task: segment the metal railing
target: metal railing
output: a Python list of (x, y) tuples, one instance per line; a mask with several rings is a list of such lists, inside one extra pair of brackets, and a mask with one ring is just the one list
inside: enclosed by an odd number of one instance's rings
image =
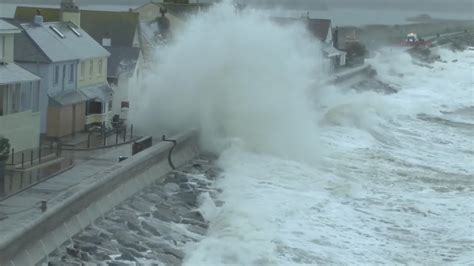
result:
[[(108, 129), (104, 126), (100, 126), (100, 130), (96, 131), (93, 130), (88, 132), (86, 147), (88, 148), (93, 148), (109, 146), (122, 144), (127, 143), (133, 140), (134, 136), (134, 131), (132, 124), (129, 129), (125, 126), (115, 127)], [(97, 143), (97, 139), (94, 144), (94, 134), (96, 134), (96, 139), (98, 138), (102, 139), (100, 143)], [(109, 138), (115, 135), (114, 141), (110, 142)]]
[(58, 142), (54, 151), (52, 148), (49, 153), (45, 151), (41, 145), (38, 148), (20, 152), (15, 152), (15, 147), (11, 148), (9, 161), (7, 159), (6, 165), (12, 166), (16, 168), (25, 169), (25, 165), (26, 166), (32, 167), (36, 165), (40, 165), (45, 159), (46, 156), (48, 159), (54, 154), (55, 157), (60, 157), (62, 150), (62, 146), (60, 142)]

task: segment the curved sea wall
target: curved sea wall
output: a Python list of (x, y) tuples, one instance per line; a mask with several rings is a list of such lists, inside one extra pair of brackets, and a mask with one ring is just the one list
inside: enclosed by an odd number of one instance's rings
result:
[[(90, 224), (123, 201), (152, 183), (163, 178), (168, 173), (173, 170), (168, 161), (168, 155), (173, 146), (172, 142), (161, 142), (114, 166), (103, 176), (97, 176), (97, 181), (84, 188), (67, 198), (64, 202), (45, 211), (41, 217), (27, 225), (16, 233), (11, 235), (0, 244), (0, 265), (34, 265), (40, 261)], [(176, 167), (183, 165), (198, 155), (199, 151), (197, 143), (197, 133), (193, 131), (184, 133), (173, 137), (177, 142), (172, 154), (172, 161)]]

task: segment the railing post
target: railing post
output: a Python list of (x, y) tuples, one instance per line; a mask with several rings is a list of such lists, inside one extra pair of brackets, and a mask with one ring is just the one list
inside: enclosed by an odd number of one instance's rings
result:
[(41, 163), (42, 156), (41, 147), (38, 151), (38, 163)]
[(123, 142), (126, 142), (126, 135), (127, 129), (126, 125), (123, 129)]
[(30, 166), (34, 165), (33, 164), (34, 150), (31, 150), (30, 157)]
[(91, 134), (93, 132), (89, 131), (88, 134), (87, 144), (87, 148), (90, 148), (90, 144)]
[(116, 136), (116, 144), (118, 144), (119, 137), (119, 133), (118, 129), (115, 130)]
[(134, 139), (133, 138), (133, 123), (131, 126), (130, 136), (130, 140)]
[(21, 167), (23, 170), (24, 166), (24, 152), (22, 152), (21, 155)]
[(13, 147), (12, 149), (12, 153), (11, 151), (12, 157), (11, 156), (12, 160), (12, 165), (15, 165), (14, 160), (14, 156), (15, 152), (13, 151), (15, 151)]

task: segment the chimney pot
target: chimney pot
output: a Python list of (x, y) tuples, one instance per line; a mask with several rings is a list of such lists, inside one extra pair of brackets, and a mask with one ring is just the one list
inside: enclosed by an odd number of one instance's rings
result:
[(39, 15), (35, 15), (34, 20), (34, 24), (38, 26), (42, 26), (44, 21), (43, 16)]

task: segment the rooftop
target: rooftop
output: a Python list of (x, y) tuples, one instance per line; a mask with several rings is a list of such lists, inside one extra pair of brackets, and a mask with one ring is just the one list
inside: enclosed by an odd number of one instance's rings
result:
[(32, 81), (40, 80), (41, 79), (37, 76), (24, 69), (17, 65), (13, 63), (9, 63), (7, 64), (0, 64), (0, 85), (25, 82)]
[(0, 34), (3, 33), (19, 33), (20, 31), (20, 29), (9, 23), (1, 19), (0, 20)]
[(316, 19), (304, 17), (302, 18), (295, 18), (277, 17), (273, 17), (272, 20), (276, 23), (280, 25), (286, 25), (296, 23), (305, 23), (307, 29), (311, 32), (313, 36), (324, 42), (328, 39), (328, 34), (331, 28), (331, 19)]
[(41, 25), (30, 23), (19, 24), (26, 34), (19, 35), (16, 43), (18, 47), (15, 51), (15, 60), (26, 62), (53, 62), (73, 60), (102, 57), (111, 55), (102, 46), (89, 36), (86, 32), (79, 28), (71, 22), (46, 22)]
[(110, 78), (118, 78), (120, 74), (125, 73), (130, 73), (135, 67), (138, 61), (140, 50), (139, 48), (131, 47), (105, 47), (110, 53), (111, 55), (108, 61), (107, 76)]
[[(125, 12), (108, 11), (82, 10), (80, 11), (81, 19), (81, 25), (78, 25), (88, 33), (93, 38), (98, 42), (101, 43), (103, 38), (110, 38), (112, 41), (111, 46), (133, 46), (133, 43), (139, 20), (139, 14), (135, 12), (123, 11)], [(46, 22), (60, 21), (60, 12), (59, 8), (41, 8), (35, 7), (19, 6), (16, 9), (14, 18), (21, 21), (31, 22), (39, 9)]]

